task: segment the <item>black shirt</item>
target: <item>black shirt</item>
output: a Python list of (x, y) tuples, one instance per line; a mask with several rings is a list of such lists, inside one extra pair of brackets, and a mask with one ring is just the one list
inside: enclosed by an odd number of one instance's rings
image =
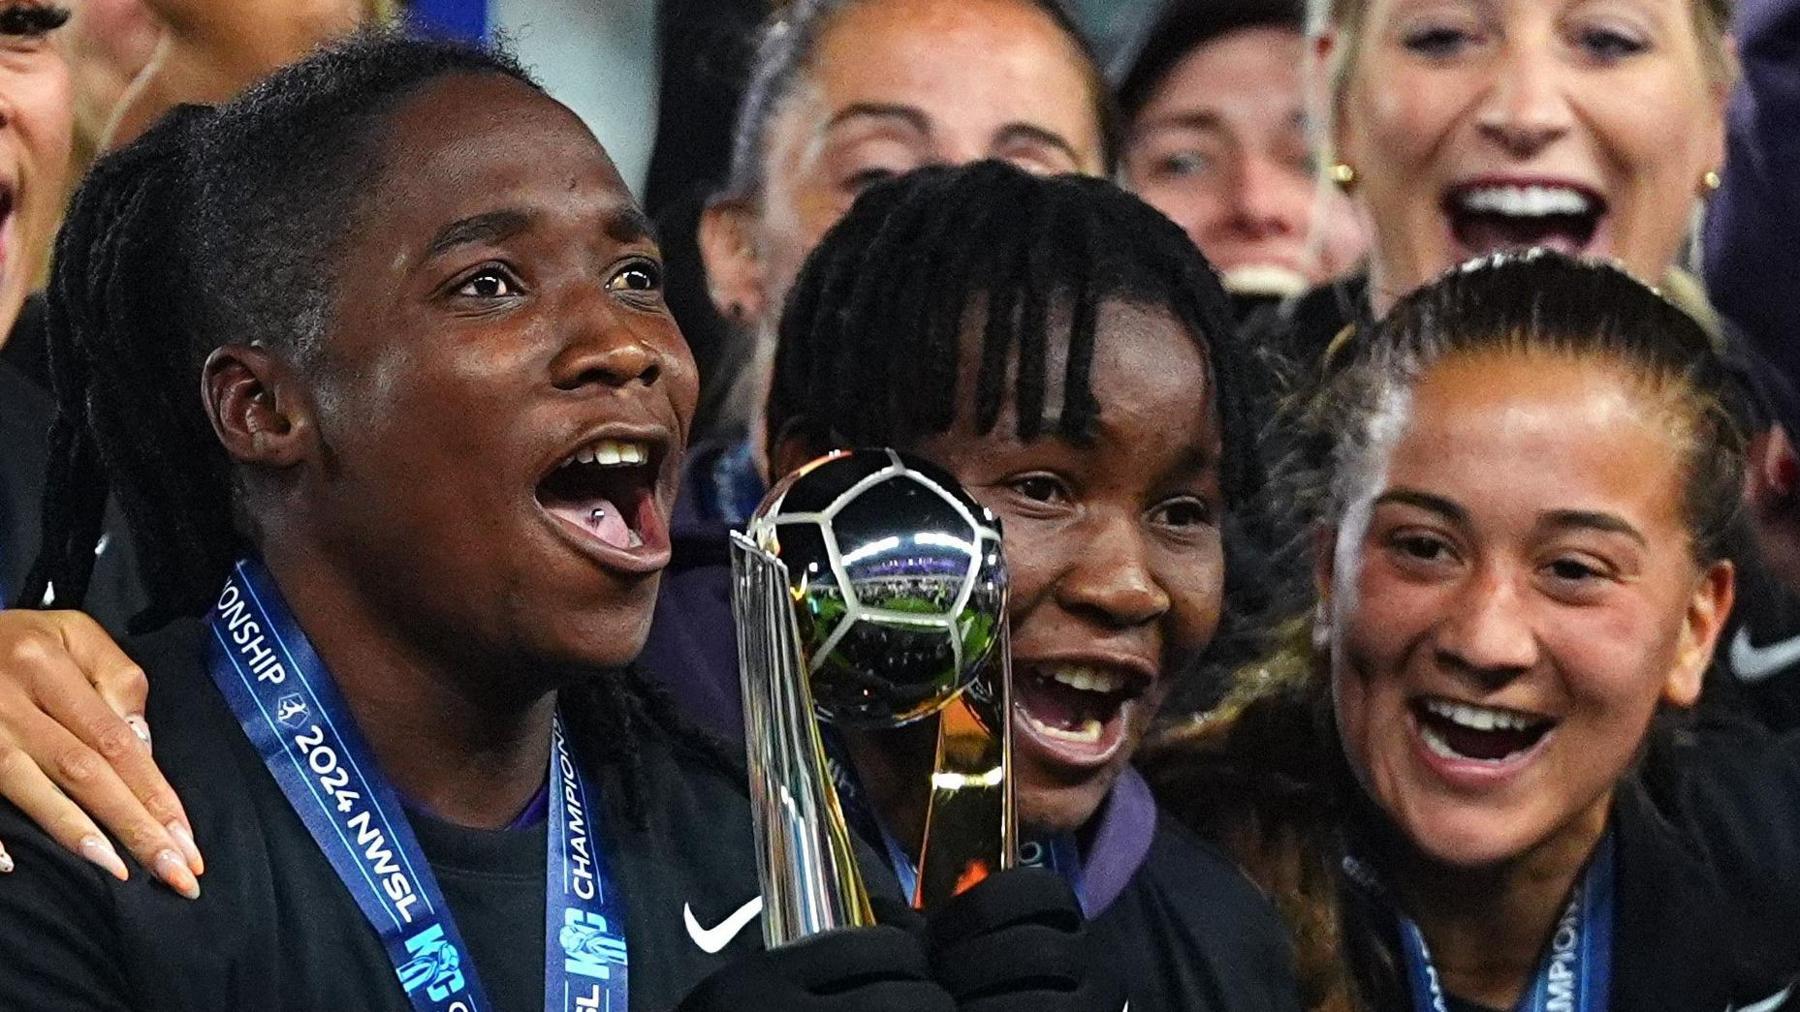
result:
[(1223, 854), (1171, 819), (1159, 817), (1148, 855), (1124, 890), (1090, 925), (1090, 936), (1101, 946), (1127, 986), (1132, 1012), (1298, 1010), (1299, 1002), (1288, 934), (1277, 913), (1255, 885)]
[[(38, 294), (27, 301), (8, 341), (0, 351), (0, 609), (14, 604), (39, 549), (49, 434), (56, 407), (47, 386), (43, 299)], [(114, 502), (109, 505), (104, 531), (83, 608), (116, 635), (122, 635), (127, 620), (145, 605), (124, 518)]]
[[(0, 834), (17, 859), (18, 870), (0, 884), (0, 936), (13, 940), (0, 964), (0, 1009), (290, 1010), (409, 1010), (383, 946), (263, 765), (201, 664), (201, 624), (190, 619), (130, 645), (151, 683), (148, 719), (157, 730), (156, 760), (184, 800), (208, 862), (200, 900), (183, 900), (137, 867), (123, 884), (63, 851), (13, 808), (0, 802)], [(605, 809), (598, 819), (610, 874), (624, 898), (632, 1010), (668, 1009), (705, 975), (761, 943), (760, 921), (750, 918), (734, 936), (718, 927), (760, 894), (744, 775), (659, 727), (648, 727), (640, 744), (644, 823), (634, 826), (618, 803), (624, 771), (604, 766), (593, 774)], [(545, 826), (513, 831), (474, 831), (414, 815), (411, 821), (496, 1009), (538, 1012), (543, 1008)], [(692, 922), (724, 945), (715, 955), (701, 950), (687, 920)]]

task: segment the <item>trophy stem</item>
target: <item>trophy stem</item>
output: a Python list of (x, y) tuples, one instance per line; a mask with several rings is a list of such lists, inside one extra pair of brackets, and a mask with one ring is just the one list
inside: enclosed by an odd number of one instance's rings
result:
[(1011, 771), (1011, 670), (1009, 640), (1003, 617), (998, 651), (976, 681), (941, 711), (937, 754), (920, 856), (914, 907), (932, 909), (997, 871), (1014, 866), (1017, 854), (1016, 812)]
[(831, 929), (873, 925), (875, 921), (843, 816), (828, 774), (789, 593), (788, 575), (784, 563), (734, 531), (731, 549), (750, 786), (764, 904), (762, 918), (765, 942), (770, 948)]

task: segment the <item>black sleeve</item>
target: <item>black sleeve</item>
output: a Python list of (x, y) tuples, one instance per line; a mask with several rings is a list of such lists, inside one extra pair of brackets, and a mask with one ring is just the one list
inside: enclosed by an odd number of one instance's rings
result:
[[(16, 863), (16, 871), (0, 879), (0, 937), (6, 939), (0, 965), (0, 1009), (123, 1010), (131, 1008), (121, 938), (105, 873), (65, 851), (9, 805), (0, 801), (0, 836)], [(133, 876), (149, 874), (131, 863)]]

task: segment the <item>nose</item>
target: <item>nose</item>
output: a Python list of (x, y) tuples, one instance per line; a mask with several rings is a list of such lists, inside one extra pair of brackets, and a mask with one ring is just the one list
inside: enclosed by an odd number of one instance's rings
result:
[(1056, 583), (1056, 599), (1067, 611), (1087, 616), (1108, 628), (1131, 628), (1155, 622), (1170, 609), (1170, 598), (1150, 567), (1148, 547), (1134, 518), (1120, 516), (1103, 519), (1085, 540), (1072, 565)]
[(1251, 154), (1246, 156), (1232, 193), (1231, 223), (1235, 230), (1251, 238), (1285, 237), (1301, 234), (1304, 228), (1312, 190), (1306, 182), (1294, 180), (1292, 173), (1266, 155)]
[(618, 389), (636, 383), (650, 386), (656, 384), (664, 369), (664, 357), (650, 340), (636, 331), (618, 308), (611, 306), (605, 294), (574, 299), (560, 314), (563, 344), (551, 365), (551, 380), (558, 389), (573, 390), (592, 385)]
[(1530, 157), (1570, 131), (1573, 118), (1560, 68), (1554, 61), (1552, 40), (1533, 37), (1509, 43), (1500, 54), (1495, 78), (1477, 113), (1477, 125), (1480, 132), (1515, 157)]
[(1479, 568), (1450, 603), (1451, 614), (1437, 627), (1434, 649), (1440, 664), (1475, 676), (1487, 682), (1502, 683), (1529, 671), (1539, 660), (1539, 643), (1514, 580), (1502, 572)]

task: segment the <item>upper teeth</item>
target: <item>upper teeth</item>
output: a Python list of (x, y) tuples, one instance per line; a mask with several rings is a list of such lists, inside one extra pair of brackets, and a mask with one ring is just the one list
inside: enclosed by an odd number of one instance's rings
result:
[(1423, 705), (1430, 713), (1470, 729), (1481, 731), (1504, 730), (1525, 730), (1541, 723), (1543, 719), (1508, 710), (1477, 706), (1439, 699), (1426, 699)]
[(1585, 193), (1571, 187), (1547, 185), (1515, 186), (1504, 185), (1472, 188), (1459, 192), (1457, 199), (1463, 208), (1472, 212), (1482, 212), (1521, 217), (1539, 217), (1551, 215), (1575, 215), (1591, 213), (1593, 203)]
[(566, 467), (576, 464), (599, 464), (604, 466), (641, 464), (649, 461), (649, 447), (641, 442), (602, 439), (578, 450), (563, 461), (560, 467)]
[(1125, 680), (1117, 674), (1090, 667), (1077, 665), (1061, 665), (1050, 669), (1046, 673), (1050, 679), (1080, 690), (1099, 693), (1114, 693), (1124, 690)]

